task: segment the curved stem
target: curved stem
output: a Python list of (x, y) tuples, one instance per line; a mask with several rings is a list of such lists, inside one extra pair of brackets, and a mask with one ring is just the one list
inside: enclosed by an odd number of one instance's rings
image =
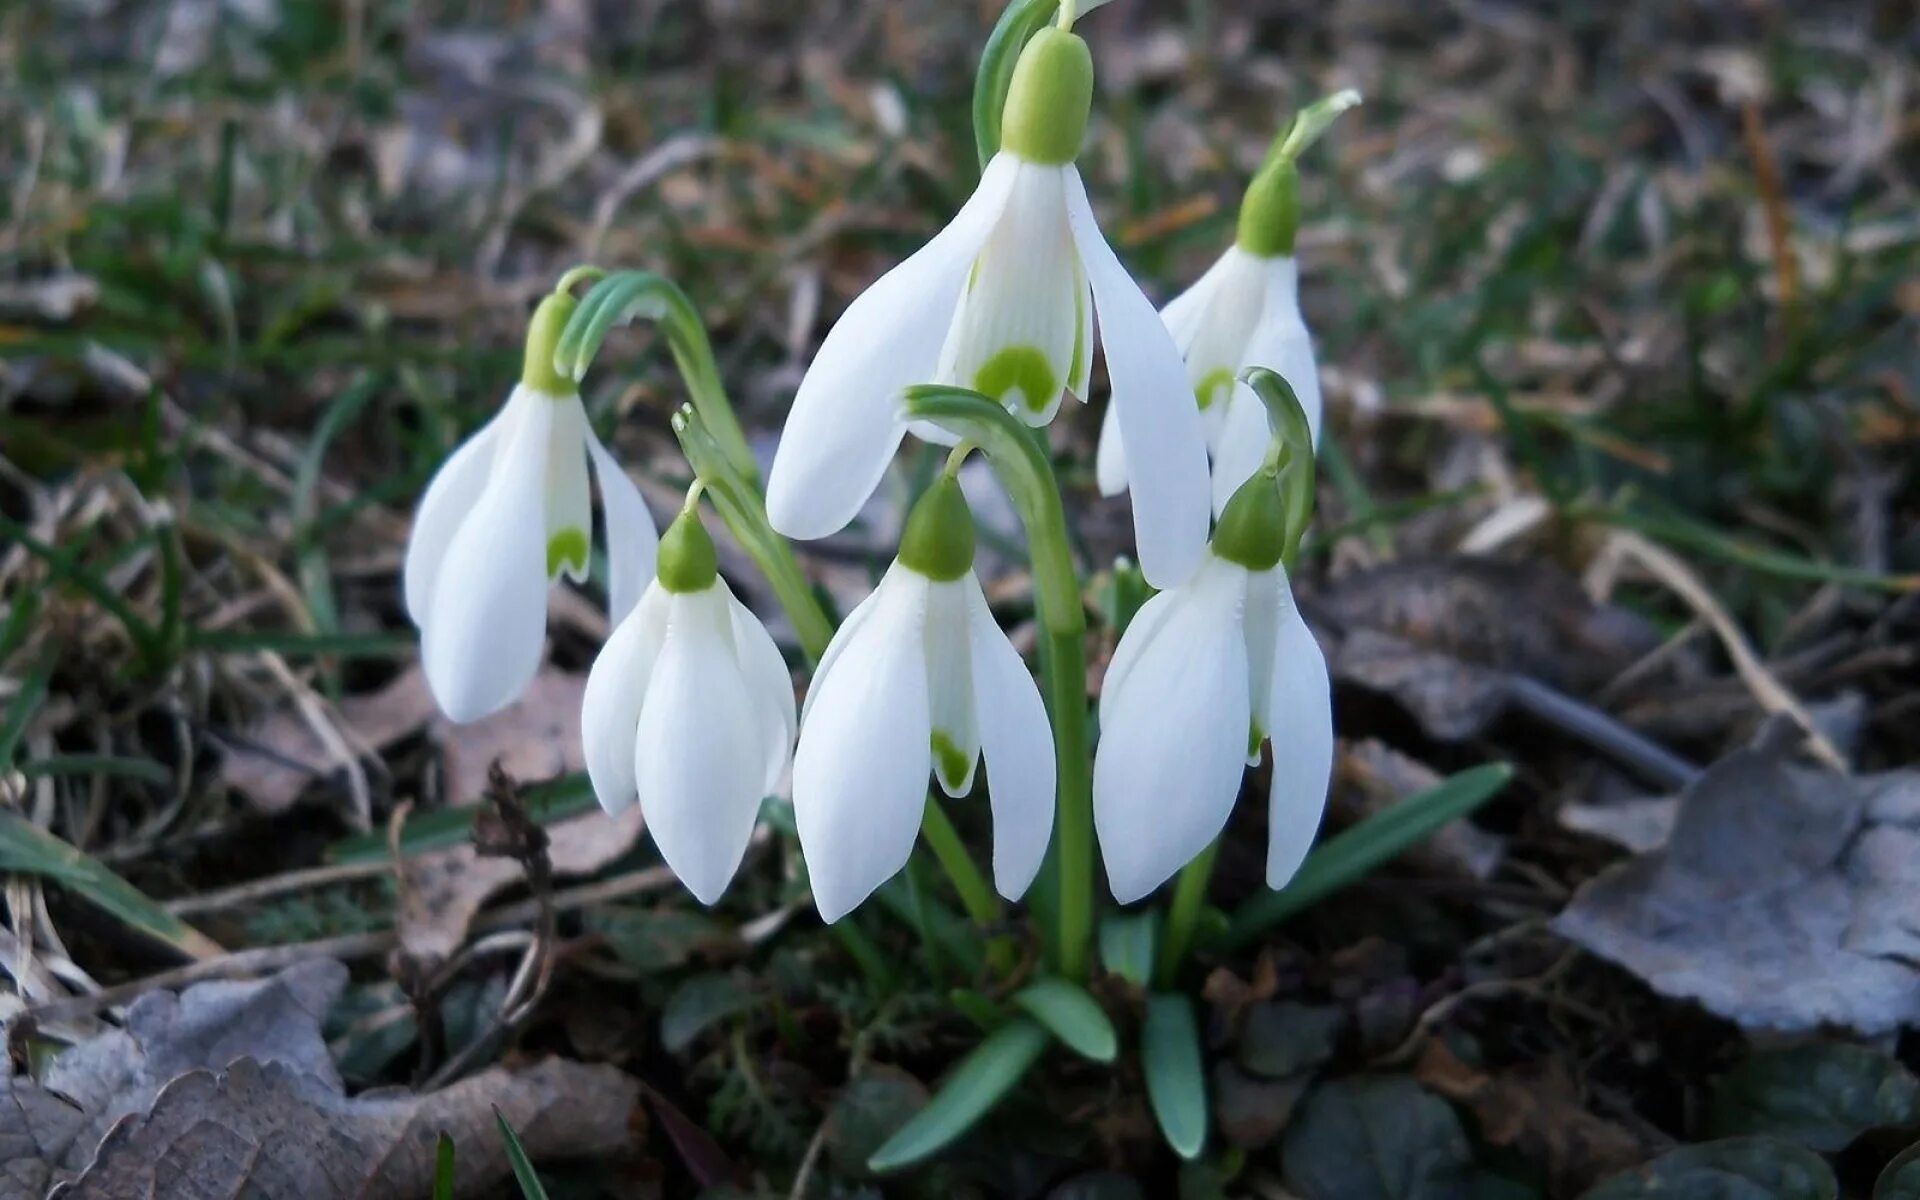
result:
[(927, 385), (907, 389), (905, 408), (912, 418), (932, 421), (977, 444), (987, 455), (1011, 497), (1025, 527), (1042, 629), (1041, 650), (1046, 703), (1055, 745), (1057, 780), (1056, 820), (1058, 887), (1058, 924), (1054, 951), (1059, 972), (1075, 980), (1087, 976), (1092, 937), (1094, 901), (1091, 779), (1085, 684), (1085, 612), (1058, 486), (1044, 450), (1021, 423), (997, 403), (966, 389)]
[(1002, 116), (1015, 65), (1027, 41), (1054, 19), (1058, 0), (1011, 0), (996, 24), (983, 50), (973, 93), (973, 120), (978, 157), (983, 169), (999, 150)]
[(1203, 906), (1219, 847), (1219, 840), (1215, 839), (1179, 873), (1159, 948), (1155, 971), (1155, 986), (1161, 990), (1170, 990), (1176, 982), (1179, 969), (1191, 943), (1193, 930)]

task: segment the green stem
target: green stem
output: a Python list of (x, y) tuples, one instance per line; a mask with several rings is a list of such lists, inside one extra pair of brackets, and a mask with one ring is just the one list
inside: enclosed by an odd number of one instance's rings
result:
[(1026, 532), (1042, 631), (1041, 654), (1046, 703), (1053, 732), (1057, 764), (1056, 849), (1058, 876), (1058, 927), (1054, 951), (1059, 971), (1072, 980), (1087, 977), (1094, 917), (1093, 836), (1090, 757), (1085, 686), (1085, 613), (1058, 485), (1044, 449), (1004, 407), (973, 391), (929, 385), (907, 389), (906, 408), (912, 418), (931, 420), (979, 446), (993, 464), (1021, 516)]
[(1179, 873), (1162, 938), (1155, 970), (1155, 987), (1160, 990), (1171, 990), (1176, 981), (1179, 969), (1191, 943), (1193, 930), (1203, 906), (1220, 845), (1217, 838)]
[(990, 935), (1003, 918), (1003, 908), (999, 897), (971, 857), (964, 843), (945, 810), (941, 797), (930, 792), (924, 810), (921, 836), (948, 878), (970, 918), (990, 936), (987, 945), (988, 964), (999, 974), (1011, 973), (1016, 964), (1016, 947), (1009, 938)]
[(1000, 149), (1002, 116), (1015, 65), (1027, 41), (1055, 18), (1058, 0), (1011, 0), (996, 24), (982, 53), (973, 94), (973, 119), (978, 157), (983, 169)]

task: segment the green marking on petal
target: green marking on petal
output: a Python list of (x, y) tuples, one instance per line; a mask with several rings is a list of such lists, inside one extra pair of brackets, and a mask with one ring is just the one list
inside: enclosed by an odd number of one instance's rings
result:
[[(1086, 343), (1088, 324), (1085, 319), (1085, 309), (1088, 302), (1087, 288), (1082, 281), (1075, 289), (1075, 338), (1067, 378), (1069, 388), (1075, 386), (1075, 381), (1081, 380), (1087, 367), (1090, 348)], [(1085, 400), (1085, 395), (1079, 398)]]
[(1195, 386), (1195, 393), (1199, 408), (1203, 411), (1207, 410), (1215, 401), (1217, 394), (1224, 388), (1229, 396), (1235, 383), (1235, 376), (1231, 368), (1215, 368), (1204, 376)]
[(555, 532), (550, 538), (547, 548), (547, 573), (550, 578), (557, 578), (564, 568), (569, 568), (577, 575), (585, 572), (590, 551), (590, 545), (587, 533), (578, 527), (568, 527)]
[(1251, 723), (1249, 730), (1248, 757), (1251, 761), (1259, 757), (1261, 743), (1265, 740), (1265, 735), (1257, 723)]
[(1012, 345), (999, 350), (976, 373), (973, 386), (975, 390), (991, 398), (1002, 399), (1008, 391), (1019, 390), (1027, 408), (1034, 413), (1044, 412), (1059, 396), (1061, 385), (1046, 354), (1031, 345)]
[(950, 736), (943, 731), (935, 729), (930, 734), (930, 744), (935, 763), (935, 769), (948, 792), (957, 792), (966, 780), (973, 763)]

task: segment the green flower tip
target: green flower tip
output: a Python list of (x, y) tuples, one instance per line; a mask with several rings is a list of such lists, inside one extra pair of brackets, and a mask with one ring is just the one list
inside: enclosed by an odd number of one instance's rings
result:
[(972, 567), (975, 549), (975, 531), (971, 513), (959, 484), (950, 476), (942, 475), (925, 492), (909, 515), (897, 558), (903, 565), (935, 581), (948, 582), (962, 578)]
[(1277, 471), (1264, 469), (1251, 476), (1231, 497), (1216, 527), (1212, 543), (1213, 554), (1255, 572), (1269, 570), (1279, 563), (1286, 547), (1288, 528), (1286, 508), (1278, 484)]
[(1016, 63), (1002, 116), (1001, 147), (1031, 163), (1062, 166), (1076, 159), (1089, 118), (1093, 86), (1093, 69), (1090, 51), (1082, 37), (1057, 27), (1044, 28), (1029, 40)]
[(548, 295), (540, 302), (529, 322), (521, 385), (555, 398), (573, 395), (577, 389), (575, 383), (557, 370), (554, 364), (555, 353), (562, 333), (579, 303), (569, 294), (563, 291)]
[(681, 512), (660, 539), (656, 573), (659, 584), (669, 592), (684, 594), (701, 592), (713, 586), (717, 578), (717, 554), (713, 541), (703, 526), (696, 507), (689, 507)]

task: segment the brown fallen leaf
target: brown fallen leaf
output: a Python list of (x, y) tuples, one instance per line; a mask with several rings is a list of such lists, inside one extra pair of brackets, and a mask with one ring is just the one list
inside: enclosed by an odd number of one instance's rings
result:
[(1796, 1030), (1839, 1024), (1875, 1036), (1920, 1021), (1920, 770), (1853, 778), (1792, 763), (1779, 748), (1742, 749), (1718, 763), (1682, 794), (1671, 836), (1664, 846), (1610, 869), (1586, 883), (1555, 922), (1555, 931), (1636, 974), (1662, 994), (1694, 999), (1711, 1011), (1749, 1028)]
[[(220, 780), (246, 798), (257, 811), (272, 815), (290, 810), (309, 786), (329, 775), (329, 751), (306, 719), (292, 707), (270, 713), (226, 746), (219, 768)], [(418, 667), (405, 672), (376, 692), (347, 697), (337, 705), (337, 713), (350, 745), (355, 743), (369, 751), (378, 752), (426, 726), (438, 712)]]
[(180, 993), (155, 991), (132, 1002), (124, 1028), (103, 1033), (60, 1054), (41, 1080), (13, 1073), (9, 1058), (0, 1055), (0, 1196), (102, 1197), (150, 1195), (297, 1197), (308, 1200), (350, 1196), (424, 1195), (431, 1183), (434, 1140), (443, 1128), (457, 1138), (460, 1194), (477, 1195), (506, 1177), (509, 1169), (491, 1116), (495, 1105), (509, 1118), (535, 1160), (611, 1153), (626, 1145), (628, 1117), (639, 1100), (639, 1084), (612, 1068), (549, 1061), (521, 1070), (495, 1068), (436, 1094), (347, 1097), (321, 1034), (321, 1021), (346, 984), (346, 968), (331, 960), (312, 960), (264, 980), (203, 982)]
[(1426, 1087), (1465, 1106), (1474, 1115), (1483, 1137), (1492, 1145), (1510, 1147), (1546, 1170), (1553, 1197), (1578, 1196), (1596, 1181), (1643, 1161), (1662, 1147), (1649, 1145), (1626, 1127), (1588, 1112), (1581, 1106), (1571, 1081), (1557, 1064), (1547, 1063), (1491, 1075), (1462, 1061), (1440, 1040), (1429, 1041), (1415, 1068), (1415, 1077)]

